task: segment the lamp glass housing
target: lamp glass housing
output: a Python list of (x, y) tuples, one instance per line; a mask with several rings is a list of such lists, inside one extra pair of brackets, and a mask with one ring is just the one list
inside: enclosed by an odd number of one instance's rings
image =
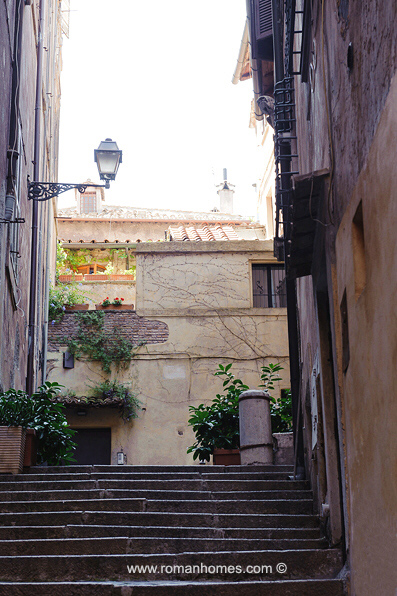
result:
[(117, 143), (107, 138), (106, 140), (101, 142), (98, 148), (94, 152), (94, 157), (97, 164), (100, 177), (101, 180), (115, 180), (119, 165), (122, 161), (122, 151), (118, 149)]

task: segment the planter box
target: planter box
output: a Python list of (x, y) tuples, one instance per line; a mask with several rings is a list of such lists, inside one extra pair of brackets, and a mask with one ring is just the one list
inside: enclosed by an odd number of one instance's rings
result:
[(111, 281), (135, 281), (135, 275), (131, 274), (110, 274), (110, 276), (109, 276)]
[(59, 275), (58, 281), (61, 282), (83, 281), (83, 274), (74, 274), (76, 275), (70, 274), (61, 274), (63, 275)]
[(226, 466), (231, 465), (241, 465), (240, 453), (239, 449), (228, 450), (224, 449), (215, 449), (213, 455), (213, 465), (222, 465)]
[(84, 311), (89, 309), (89, 305), (87, 304), (75, 304), (77, 305), (68, 306), (65, 308), (65, 312)]
[(109, 310), (113, 311), (118, 310), (133, 310), (134, 306), (133, 304), (123, 304), (118, 306), (116, 305), (103, 306), (99, 304), (95, 305), (96, 310)]
[(26, 429), (26, 437), (24, 457), (23, 467), (28, 468), (36, 465), (37, 461), (37, 444), (36, 429)]
[(108, 281), (109, 279), (109, 275), (105, 274), (85, 274), (84, 276), (84, 280), (87, 281)]
[(21, 427), (0, 427), (0, 473), (17, 474), (23, 471), (26, 430)]

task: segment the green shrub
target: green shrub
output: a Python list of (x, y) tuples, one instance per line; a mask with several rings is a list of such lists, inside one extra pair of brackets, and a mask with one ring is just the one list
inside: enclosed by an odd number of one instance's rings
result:
[(38, 463), (46, 462), (50, 465), (70, 464), (75, 461), (73, 457), (73, 452), (76, 446), (72, 439), (76, 431), (72, 430), (67, 424), (64, 405), (54, 401), (62, 386), (57, 383), (46, 382), (30, 397), (23, 391), (9, 390), (0, 394), (0, 426), (18, 426), (35, 429), (38, 442)]
[(225, 366), (219, 365), (219, 369), (214, 376), (226, 376), (223, 385), (224, 395), (218, 394), (210, 405), (189, 406), (191, 415), (187, 423), (193, 428), (196, 440), (194, 444), (188, 448), (187, 453), (193, 453), (194, 461), (198, 458), (202, 461), (209, 461), (215, 448), (228, 449), (239, 449), (239, 412), (238, 399), (240, 394), (249, 388), (240, 379), (236, 379), (230, 371), (232, 364)]

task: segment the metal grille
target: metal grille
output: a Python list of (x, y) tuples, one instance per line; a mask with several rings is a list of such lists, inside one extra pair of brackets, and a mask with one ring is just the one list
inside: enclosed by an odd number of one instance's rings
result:
[(286, 307), (286, 284), (284, 267), (264, 264), (252, 265), (253, 297), (253, 304), (254, 308), (275, 308)]

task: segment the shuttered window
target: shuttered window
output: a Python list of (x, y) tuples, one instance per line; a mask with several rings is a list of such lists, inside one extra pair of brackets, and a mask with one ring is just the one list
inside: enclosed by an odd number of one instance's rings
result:
[(286, 307), (286, 290), (285, 271), (283, 266), (266, 264), (253, 264), (252, 269), (253, 297), (253, 308), (273, 308)]

